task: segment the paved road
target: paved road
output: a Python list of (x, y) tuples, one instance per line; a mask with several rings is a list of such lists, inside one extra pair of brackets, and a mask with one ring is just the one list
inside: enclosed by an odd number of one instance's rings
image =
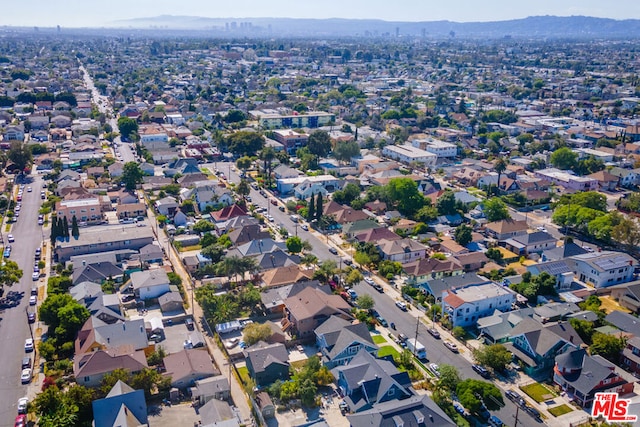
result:
[[(42, 178), (37, 175), (27, 178), (33, 181), (25, 185), (33, 187), (31, 192), (24, 191), (21, 211), (17, 222), (13, 224), (11, 232), (15, 239), (12, 248), (10, 259), (18, 263), (24, 273), (22, 279), (11, 287), (5, 289), (5, 297), (9, 292), (18, 293), (21, 297), (17, 306), (0, 310), (0, 341), (4, 346), (0, 368), (0, 427), (12, 427), (17, 413), (17, 400), (27, 394), (27, 386), (21, 384), (20, 377), (22, 359), (25, 355), (24, 348), (24, 341), (31, 336), (26, 314), (26, 309), (35, 310), (28, 303), (31, 288), (35, 283), (32, 279), (35, 249), (41, 244), (43, 237), (42, 229), (37, 223), (38, 211), (41, 205), (40, 192), (43, 186)], [(7, 234), (3, 224), (2, 236), (7, 242)], [(43, 295), (44, 279), (42, 281), (40, 295)]]
[[(395, 334), (402, 333), (409, 337), (415, 337), (418, 311), (414, 309), (410, 312), (404, 312), (395, 305), (396, 292), (391, 292), (385, 284), (385, 293), (380, 293), (363, 281), (353, 288), (358, 295), (369, 294), (374, 300), (376, 309), (389, 323), (394, 322), (396, 326)], [(424, 322), (419, 322), (418, 327), (418, 341), (425, 346), (429, 363), (448, 364), (455, 366), (463, 379), (471, 378), (481, 380), (482, 378), (472, 370), (470, 362), (460, 354), (455, 354), (443, 346), (443, 340), (432, 337), (427, 331)], [(491, 411), (495, 415), (508, 425), (513, 425), (516, 409), (516, 405), (504, 397), (505, 406), (498, 411)], [(518, 421), (518, 427), (530, 427), (541, 425), (527, 414), (520, 410)], [(465, 347), (460, 351), (469, 352)], [(427, 319), (427, 324), (432, 324)], [(421, 312), (420, 316), (424, 318)]]
[[(280, 211), (277, 206), (272, 205), (267, 198), (263, 197), (260, 193), (252, 188), (250, 194), (253, 203), (261, 207), (268, 209), (268, 213), (274, 217), (274, 224), (278, 225), (282, 224), (292, 236), (297, 234), (301, 239), (309, 242), (313, 248), (312, 252), (320, 260), (334, 260), (340, 267), (341, 257), (330, 253), (325, 236), (316, 237), (320, 235), (310, 231), (305, 231), (299, 225), (290, 220), (290, 214)], [(226, 175), (230, 182), (236, 183), (240, 183), (240, 175), (234, 170), (234, 163), (230, 162), (217, 162), (215, 163), (207, 163), (202, 165), (213, 172), (216, 168)], [(284, 206), (281, 202), (278, 206)]]

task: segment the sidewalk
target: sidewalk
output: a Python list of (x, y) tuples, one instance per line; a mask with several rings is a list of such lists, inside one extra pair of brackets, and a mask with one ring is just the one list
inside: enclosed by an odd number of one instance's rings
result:
[[(180, 258), (173, 247), (169, 243), (168, 235), (153, 224), (157, 224), (155, 214), (149, 206), (147, 209), (149, 219), (155, 235), (161, 247), (165, 252), (175, 271), (182, 279), (191, 311), (198, 327), (202, 331), (202, 320), (204, 316), (201, 306), (195, 301), (194, 290), (194, 282), (184, 267)], [(250, 425), (254, 423), (247, 396), (243, 390), (242, 386), (232, 372), (231, 365), (215, 342), (212, 336), (203, 331), (206, 339), (208, 349), (215, 363), (222, 375), (226, 377), (229, 381), (232, 397), (242, 419), (241, 424)], [(168, 252), (165, 248), (169, 248)]]

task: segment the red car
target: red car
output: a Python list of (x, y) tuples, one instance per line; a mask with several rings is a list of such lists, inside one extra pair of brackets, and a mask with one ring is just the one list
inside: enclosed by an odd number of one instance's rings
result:
[(26, 427), (27, 423), (27, 418), (25, 414), (20, 414), (15, 418), (15, 422), (14, 427)]

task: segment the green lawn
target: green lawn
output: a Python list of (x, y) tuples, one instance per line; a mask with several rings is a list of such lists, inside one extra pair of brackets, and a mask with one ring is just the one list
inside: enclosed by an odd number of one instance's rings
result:
[(388, 355), (392, 355), (394, 358), (399, 357), (399, 353), (398, 352), (393, 346), (389, 345), (380, 347), (378, 354), (378, 357), (383, 357)]
[(528, 385), (520, 387), (521, 390), (532, 398), (537, 402), (540, 403), (558, 396), (556, 392), (549, 388), (539, 383), (533, 383)]
[(247, 367), (238, 367), (237, 370), (240, 376), (241, 381), (246, 385), (247, 384), (249, 379), (250, 379)]
[(556, 417), (572, 412), (574, 410), (569, 405), (563, 404), (562, 405), (555, 407), (549, 409), (548, 411), (553, 415)]
[(375, 344), (383, 344), (387, 342), (387, 340), (381, 335), (372, 335), (372, 339)]

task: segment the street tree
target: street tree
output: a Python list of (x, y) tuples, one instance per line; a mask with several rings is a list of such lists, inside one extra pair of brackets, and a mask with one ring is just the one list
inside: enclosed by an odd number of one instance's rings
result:
[(512, 360), (513, 356), (502, 344), (493, 344), (478, 349), (473, 352), (474, 357), (479, 364), (487, 366), (496, 371), (504, 371), (506, 367)]
[(375, 304), (375, 303), (372, 297), (368, 294), (363, 294), (357, 297), (357, 303), (358, 307), (364, 310), (369, 310), (373, 308)]
[(31, 164), (33, 159), (32, 152), (26, 144), (22, 142), (15, 142), (11, 144), (10, 149), (8, 154), (8, 158), (16, 167), (16, 168), (22, 172)]
[(459, 245), (464, 246), (468, 245), (472, 240), (472, 235), (473, 229), (469, 226), (465, 224), (462, 224), (455, 229), (454, 237), (455, 235), (455, 240)]
[(123, 173), (121, 178), (121, 182), (125, 183), (125, 188), (129, 191), (135, 190), (138, 184), (142, 183), (144, 174), (142, 170), (137, 162), (127, 162), (123, 167)]
[(235, 191), (241, 196), (242, 196), (243, 201), (250, 193), (251, 189), (246, 179), (241, 179), (241, 180), (236, 187)]
[(438, 370), (440, 375), (438, 381), (437, 380), (438, 387), (442, 387), (451, 392), (456, 390), (457, 385), (461, 380), (458, 370), (455, 366), (447, 364), (440, 364)]
[(244, 156), (239, 158), (236, 162), (236, 166), (245, 173), (251, 166), (252, 162), (251, 158), (247, 156)]
[(303, 247), (302, 240), (300, 237), (296, 236), (290, 236), (286, 241), (286, 246), (288, 251), (293, 254), (297, 254), (301, 252)]
[(322, 193), (318, 193), (317, 195), (315, 213), (316, 217), (315, 219), (319, 222), (324, 214), (323, 203), (323, 198)]
[(361, 282), (364, 278), (361, 272), (357, 269), (351, 269), (347, 274), (344, 280), (347, 285), (352, 286), (353, 286)]
[(23, 271), (21, 270), (16, 262), (11, 260), (5, 260), (0, 267), (0, 286), (11, 286), (15, 283), (19, 282), (23, 275)]
[(315, 211), (316, 205), (314, 201), (314, 197), (313, 194), (310, 198), (308, 205), (307, 214), (307, 218), (306, 216), (307, 221), (312, 222), (315, 218)]
[(237, 155), (248, 156), (256, 153), (263, 149), (265, 140), (263, 136), (259, 133), (251, 131), (239, 131), (230, 135), (227, 139), (227, 146), (231, 152)]
[(337, 263), (333, 260), (324, 260), (318, 267), (314, 272), (313, 278), (325, 284), (327, 284), (337, 272)]
[(497, 194), (500, 195), (501, 191), (500, 187), (500, 183), (502, 174), (506, 171), (507, 167), (507, 163), (503, 157), (498, 158), (498, 159), (494, 165), (494, 170), (498, 173), (497, 188)]
[(309, 136), (308, 140), (307, 147), (310, 153), (315, 155), (318, 157), (326, 157), (331, 149), (331, 142), (329, 134), (325, 131), (321, 130), (314, 130)]
[(120, 134), (126, 139), (131, 137), (131, 135), (137, 133), (139, 128), (137, 123), (134, 119), (124, 116), (118, 118), (117, 123)]
[(479, 413), (483, 402), (489, 411), (498, 409), (503, 400), (500, 390), (493, 384), (488, 382), (472, 379), (467, 379), (458, 383), (456, 387), (456, 393), (461, 404), (472, 413)]
[(265, 183), (267, 188), (269, 188), (271, 183), (272, 163), (276, 156), (275, 150), (270, 146), (265, 146), (260, 153), (260, 158), (263, 162), (263, 171)]
[(498, 197), (493, 197), (486, 200), (483, 205), (485, 215), (488, 221), (491, 222), (498, 221), (511, 218), (506, 204)]

